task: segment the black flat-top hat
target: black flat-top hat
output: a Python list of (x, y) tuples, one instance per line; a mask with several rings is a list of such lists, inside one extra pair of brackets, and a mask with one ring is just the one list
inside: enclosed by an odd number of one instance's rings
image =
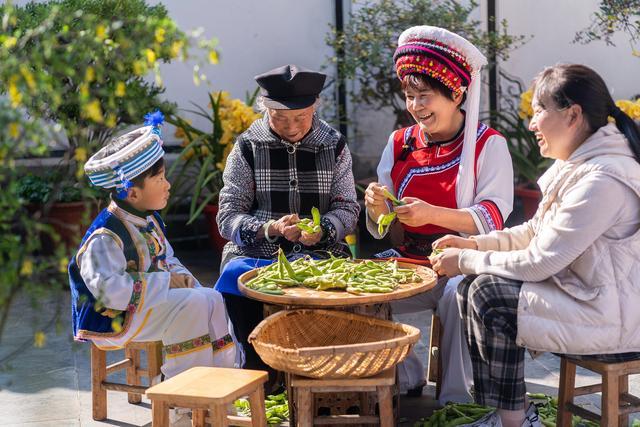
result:
[(311, 106), (315, 101), (322, 90), (326, 78), (325, 74), (300, 67), (291, 64), (276, 68), (256, 76), (255, 80), (261, 88), (261, 94), (264, 99), (264, 105), (269, 108), (276, 109), (301, 109)]

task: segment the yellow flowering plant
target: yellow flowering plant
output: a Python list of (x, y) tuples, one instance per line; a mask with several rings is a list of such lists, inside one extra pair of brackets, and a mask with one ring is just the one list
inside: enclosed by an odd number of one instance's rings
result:
[[(32, 116), (59, 127), (64, 153), (60, 167), (63, 179), (57, 182), (62, 187), (77, 184), (86, 189), (88, 184), (83, 171), (84, 164), (90, 155), (107, 142), (120, 127), (141, 123), (144, 114), (157, 108), (169, 114), (175, 104), (160, 99), (164, 90), (160, 65), (176, 60), (183, 61), (194, 59), (199, 63), (207, 60), (206, 52), (214, 52), (213, 59), (217, 58), (216, 41), (189, 34), (179, 29), (162, 4), (150, 5), (144, 0), (46, 0), (17, 5), (8, 2), (0, 7), (0, 91), (6, 95), (12, 108), (22, 109)], [(205, 53), (194, 57), (190, 53), (195, 46)]]
[[(222, 186), (222, 176), (228, 155), (233, 147), (236, 137), (246, 130), (256, 120), (262, 116), (252, 108), (257, 94), (257, 90), (244, 101), (231, 98), (230, 93), (223, 91), (209, 93), (208, 109), (196, 105), (196, 110), (185, 110), (196, 116), (205, 119), (209, 128), (205, 130), (194, 127), (190, 121), (177, 115), (170, 116), (167, 121), (176, 126), (175, 136), (182, 140), (182, 150), (178, 160), (171, 167), (168, 174), (172, 182), (174, 196), (171, 203), (175, 204), (190, 196), (190, 217), (188, 223), (193, 222), (208, 204), (215, 204)], [(187, 187), (191, 191), (184, 191)]]
[[(0, 99), (0, 189), (0, 261), (0, 330), (0, 347), (9, 312), (13, 301), (20, 296), (28, 296), (36, 305), (38, 298), (53, 301), (61, 301), (57, 293), (66, 286), (66, 264), (67, 256), (63, 245), (57, 245), (54, 249), (45, 247), (41, 237), (45, 234), (50, 235), (55, 243), (57, 238), (51, 226), (29, 210), (21, 193), (25, 171), (14, 159), (29, 156), (38, 156), (47, 154), (47, 144), (52, 136), (32, 117), (25, 117), (23, 112), (12, 107), (9, 99)], [(0, 353), (0, 369), (7, 355)], [(35, 337), (37, 345), (44, 344), (44, 340)], [(43, 325), (34, 323), (34, 329)]]
[(517, 184), (534, 188), (538, 179), (550, 165), (552, 161), (541, 156), (539, 148), (534, 133), (528, 129), (528, 121), (533, 116), (533, 111), (531, 106), (532, 94), (531, 89), (520, 93), (519, 106), (518, 111), (508, 110), (504, 110), (494, 113), (494, 126), (506, 139), (512, 159)]

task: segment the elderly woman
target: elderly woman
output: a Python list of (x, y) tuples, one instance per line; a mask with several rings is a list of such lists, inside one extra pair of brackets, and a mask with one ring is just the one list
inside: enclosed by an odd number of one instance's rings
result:
[[(401, 198), (405, 205), (393, 207), (404, 230), (404, 240), (398, 247), (382, 252), (376, 256), (410, 258), (410, 262), (425, 263), (433, 242), (448, 233), (483, 234), (500, 228), (512, 209), (513, 195), (513, 176), (511, 160), (504, 137), (478, 120), (481, 68), (486, 62), (484, 55), (469, 41), (444, 29), (430, 26), (417, 26), (404, 31), (400, 36), (394, 59), (398, 77), (405, 95), (407, 109), (415, 121), (414, 125), (391, 133), (378, 167), (378, 181), (369, 185), (365, 195), (368, 229), (375, 238), (382, 238), (375, 224), (378, 217), (393, 209), (385, 195), (385, 189)], [(392, 305), (394, 313), (437, 309), (444, 328), (440, 352), (443, 362), (440, 403), (470, 401), (471, 365), (465, 343), (455, 293), (461, 277), (448, 283), (444, 277), (432, 291)], [(425, 382), (423, 364), (413, 353), (399, 369), (401, 388), (408, 389), (410, 395), (420, 393)]]
[[(352, 159), (344, 136), (317, 117), (316, 106), (326, 75), (293, 65), (286, 65), (256, 76), (266, 111), (263, 118), (254, 122), (247, 131), (240, 135), (228, 157), (223, 176), (224, 186), (220, 193), (217, 221), (222, 236), (230, 241), (224, 248), (221, 266), (221, 276), (215, 288), (222, 292), (238, 339), (244, 346), (247, 368), (265, 368), (252, 346), (246, 344), (247, 337), (262, 318), (262, 304), (241, 296), (236, 288), (237, 277), (244, 271), (273, 262), (276, 252), (281, 247), (289, 258), (309, 254), (316, 257), (326, 257), (328, 252), (338, 256), (349, 256), (348, 248), (341, 242), (346, 235), (354, 231), (359, 213), (352, 170)], [(309, 217), (314, 206), (321, 212), (321, 230), (315, 234), (302, 231), (296, 225), (302, 216)]]
[[(622, 361), (640, 358), (640, 310), (640, 278), (634, 272), (640, 268), (640, 131), (632, 120), (615, 105), (602, 78), (591, 69), (581, 65), (561, 65), (545, 69), (534, 81), (533, 114), (529, 128), (537, 137), (541, 155), (557, 160), (538, 182), (543, 193), (543, 198), (533, 219), (519, 226), (467, 239), (449, 235), (433, 243), (436, 248), (450, 248), (432, 258), (434, 268), (438, 273), (453, 276), (463, 273), (469, 275), (458, 287), (458, 296), (473, 364), (475, 398), (478, 403), (496, 407), (504, 427), (531, 425), (533, 408), (525, 413), (524, 348), (565, 354), (605, 361)], [(608, 117), (613, 117), (615, 124), (608, 122)]]

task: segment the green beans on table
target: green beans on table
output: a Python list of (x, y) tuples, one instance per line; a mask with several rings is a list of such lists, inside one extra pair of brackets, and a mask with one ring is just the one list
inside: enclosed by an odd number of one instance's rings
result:
[(284, 294), (283, 288), (298, 286), (312, 288), (318, 290), (340, 290), (355, 294), (372, 293), (388, 293), (394, 291), (399, 284), (410, 283), (418, 283), (423, 280), (414, 269), (398, 267), (397, 261), (393, 260), (376, 262), (369, 260), (357, 262), (343, 258), (332, 257), (324, 260), (314, 260), (308, 257), (296, 259), (292, 262), (288, 261), (281, 248), (277, 257), (277, 262), (268, 266), (260, 268), (257, 275), (246, 283), (247, 288), (268, 294), (280, 295)]

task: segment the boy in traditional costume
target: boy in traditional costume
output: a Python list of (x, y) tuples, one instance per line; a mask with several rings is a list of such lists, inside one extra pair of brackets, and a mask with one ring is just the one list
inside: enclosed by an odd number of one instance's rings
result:
[(221, 294), (213, 289), (201, 286), (195, 277), (180, 263), (166, 237), (164, 223), (157, 212), (166, 206), (169, 195), (170, 184), (165, 177), (162, 143), (159, 127), (163, 119), (160, 111), (146, 116), (145, 126), (116, 138), (90, 158), (84, 168), (92, 184), (111, 190), (111, 203), (93, 221), (69, 265), (74, 339), (81, 341), (91, 340), (99, 348), (111, 350), (121, 348), (131, 341), (163, 341), (166, 358), (161, 368), (165, 377), (171, 377), (193, 366), (211, 366), (232, 367), (240, 365), (232, 330)]

